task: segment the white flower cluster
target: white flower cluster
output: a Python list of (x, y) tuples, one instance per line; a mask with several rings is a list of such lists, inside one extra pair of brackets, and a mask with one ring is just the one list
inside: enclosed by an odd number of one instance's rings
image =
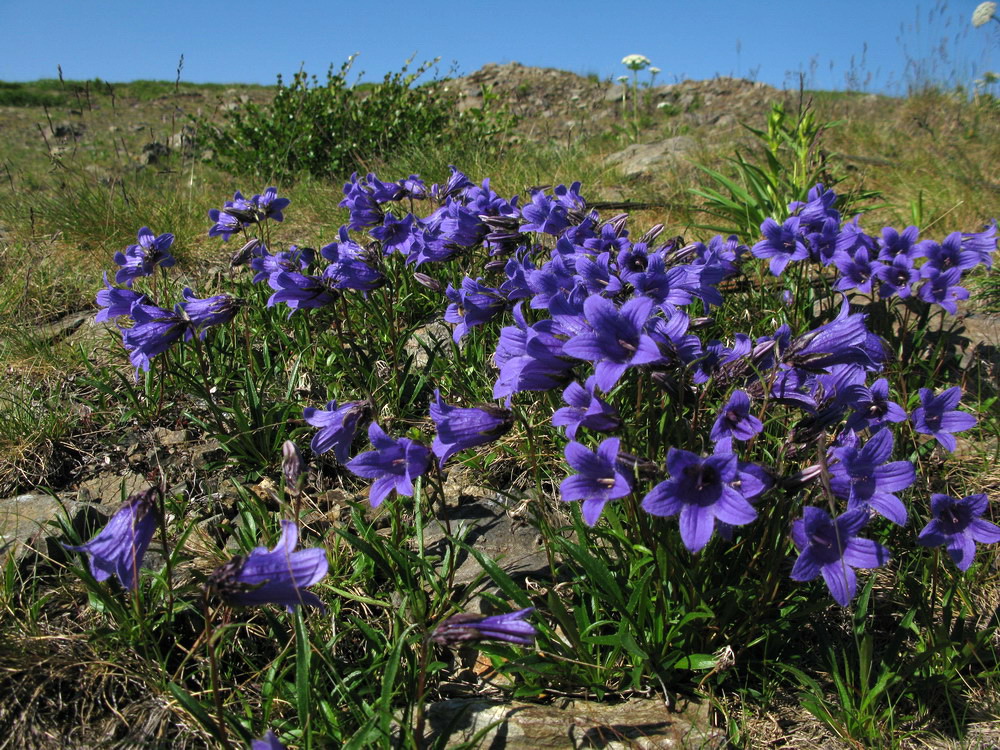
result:
[(982, 2), (974, 10), (972, 16), (972, 25), (975, 27), (981, 27), (990, 21), (996, 15), (997, 6), (997, 2)]
[(649, 66), (652, 62), (646, 56), (637, 54), (631, 54), (626, 56), (622, 59), (622, 63), (631, 70), (641, 70)]

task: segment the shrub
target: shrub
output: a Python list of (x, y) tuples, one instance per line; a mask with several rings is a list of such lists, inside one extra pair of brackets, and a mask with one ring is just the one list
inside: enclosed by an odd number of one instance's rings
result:
[(491, 135), (505, 123), (500, 115), (481, 109), (459, 115), (454, 96), (440, 80), (414, 85), (433, 63), (425, 62), (410, 74), (407, 61), (399, 72), (387, 73), (381, 83), (352, 85), (347, 80), (354, 59), (352, 55), (336, 73), (331, 65), (325, 85), (301, 69), (286, 87), (278, 76), (278, 92), (269, 106), (250, 103), (226, 114), (223, 127), (208, 127), (210, 144), (220, 165), (231, 172), (271, 179), (288, 179), (305, 174), (320, 177), (336, 177), (368, 168), (371, 160), (403, 148), (439, 143), (460, 135), (475, 139)]

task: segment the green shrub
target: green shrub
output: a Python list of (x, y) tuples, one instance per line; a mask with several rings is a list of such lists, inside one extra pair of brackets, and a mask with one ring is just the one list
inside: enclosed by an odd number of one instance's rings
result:
[(270, 180), (285, 180), (305, 174), (320, 177), (340, 177), (357, 170), (366, 170), (373, 159), (384, 157), (404, 148), (446, 142), (460, 136), (475, 139), (487, 138), (508, 127), (509, 119), (485, 106), (459, 115), (455, 95), (439, 80), (418, 86), (414, 85), (433, 63), (423, 63), (413, 73), (407, 73), (409, 60), (399, 72), (388, 73), (380, 83), (352, 85), (347, 80), (354, 59), (352, 55), (336, 73), (331, 66), (324, 86), (317, 77), (300, 70), (286, 87), (278, 76), (278, 91), (270, 105), (262, 106), (251, 103), (227, 113), (222, 128), (208, 126), (210, 144), (221, 167), (232, 172)]

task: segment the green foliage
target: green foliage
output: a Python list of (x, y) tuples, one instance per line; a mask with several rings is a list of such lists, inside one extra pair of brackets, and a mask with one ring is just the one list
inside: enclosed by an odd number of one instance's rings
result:
[[(758, 236), (761, 223), (768, 217), (780, 222), (789, 216), (788, 202), (805, 201), (809, 190), (818, 182), (830, 189), (840, 181), (832, 172), (829, 156), (821, 148), (821, 137), (825, 130), (837, 126), (836, 122), (819, 123), (810, 102), (801, 102), (797, 111), (793, 116), (780, 101), (772, 103), (766, 130), (757, 129), (744, 125), (762, 145), (760, 157), (737, 150), (729, 162), (736, 175), (732, 176), (703, 165), (697, 165), (717, 187), (693, 188), (689, 191), (704, 200), (700, 210), (713, 218), (712, 222), (698, 225), (702, 228), (738, 236), (744, 240)], [(846, 216), (856, 212), (859, 204), (878, 196), (872, 191), (841, 195), (838, 207)]]
[(495, 110), (494, 97), (487, 97), (483, 107), (458, 115), (454, 93), (449, 91), (442, 80), (416, 85), (434, 63), (423, 63), (413, 72), (408, 72), (409, 60), (399, 72), (387, 73), (381, 83), (352, 86), (348, 78), (355, 57), (350, 57), (336, 73), (331, 65), (324, 84), (301, 69), (286, 86), (279, 75), (277, 93), (270, 105), (263, 106), (251, 103), (227, 113), (221, 128), (202, 121), (219, 164), (233, 173), (252, 175), (265, 180), (287, 180), (305, 174), (321, 177), (339, 177), (369, 168), (372, 161), (406, 148), (422, 147), (457, 140), (475, 141), (495, 136), (508, 127), (509, 117)]

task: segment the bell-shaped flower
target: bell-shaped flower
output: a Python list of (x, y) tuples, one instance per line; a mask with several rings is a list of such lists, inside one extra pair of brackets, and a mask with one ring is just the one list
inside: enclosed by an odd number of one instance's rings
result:
[(620, 310), (609, 300), (599, 295), (591, 295), (584, 301), (584, 312), (592, 330), (577, 334), (564, 344), (563, 351), (574, 358), (595, 362), (596, 384), (605, 392), (610, 391), (628, 368), (661, 360), (662, 355), (655, 341), (644, 331), (653, 303), (651, 299), (643, 297), (634, 298), (625, 303)]
[(610, 432), (621, 426), (621, 419), (616, 409), (595, 395), (596, 383), (594, 376), (590, 376), (583, 387), (578, 382), (571, 382), (563, 392), (563, 399), (568, 406), (560, 408), (553, 414), (552, 421), (553, 426), (566, 426), (566, 436), (571, 440), (575, 440), (577, 431), (581, 426), (600, 432)]
[(178, 306), (172, 311), (138, 302), (132, 306), (130, 313), (135, 323), (131, 328), (122, 330), (124, 347), (130, 352), (130, 360), (135, 367), (137, 379), (139, 370), (148, 371), (152, 358), (166, 351), (174, 343), (183, 338), (189, 338), (192, 327), (192, 323)]
[[(184, 301), (180, 305), (194, 329), (200, 331), (200, 336), (204, 338), (206, 328), (227, 323), (234, 318), (239, 309), (243, 305), (243, 301), (228, 294), (222, 294), (203, 299), (196, 298), (191, 288), (184, 288), (183, 293)], [(193, 335), (193, 331), (189, 329), (185, 335), (185, 340), (189, 340)]]
[(323, 604), (315, 594), (303, 589), (318, 582), (328, 573), (328, 561), (323, 548), (312, 548), (295, 551), (298, 540), (298, 526), (292, 521), (282, 520), (282, 534), (274, 549), (269, 551), (266, 547), (256, 547), (248, 555), (235, 557), (214, 571), (209, 578), (209, 585), (228, 605), (249, 606), (271, 603), (282, 605), (291, 613), (299, 604), (310, 605), (325, 611)]
[(849, 511), (833, 520), (823, 508), (810, 506), (803, 509), (803, 518), (794, 522), (792, 528), (792, 539), (801, 554), (792, 568), (791, 578), (796, 581), (810, 581), (821, 574), (834, 599), (845, 608), (855, 596), (857, 583), (854, 568), (878, 568), (889, 560), (889, 550), (882, 545), (856, 535), (866, 525), (868, 518), (867, 511), (859, 509)]
[(116, 275), (116, 283), (123, 284), (130, 288), (136, 278), (152, 275), (155, 266), (168, 267), (175, 265), (175, 259), (168, 251), (174, 240), (174, 234), (167, 233), (156, 237), (148, 227), (142, 227), (138, 233), (138, 244), (128, 246), (124, 253), (116, 253), (114, 260), (121, 267)]
[(789, 262), (809, 258), (809, 250), (804, 243), (799, 228), (800, 217), (792, 216), (780, 226), (773, 218), (767, 218), (760, 226), (761, 232), (766, 238), (752, 247), (751, 252), (755, 257), (764, 258), (770, 258), (769, 267), (773, 275), (780, 276)]
[(98, 291), (96, 297), (96, 304), (102, 308), (95, 317), (96, 323), (115, 319), (122, 316), (129, 316), (133, 305), (137, 303), (148, 303), (149, 301), (145, 294), (126, 288), (113, 287), (109, 282), (106, 271), (103, 276), (106, 289)]
[(431, 635), (431, 639), (442, 645), (457, 645), (478, 642), (484, 640), (496, 640), (529, 646), (533, 644), (537, 631), (525, 618), (535, 610), (532, 606), (521, 610), (500, 615), (485, 616), (472, 614), (456, 614), (441, 622)]
[(887, 462), (892, 453), (894, 443), (891, 431), (886, 429), (876, 433), (860, 449), (855, 445), (847, 444), (833, 449), (832, 453), (838, 460), (830, 464), (830, 486), (837, 497), (847, 500), (849, 509), (870, 509), (898, 525), (905, 525), (907, 518), (906, 508), (894, 493), (909, 487), (916, 479), (915, 469), (909, 461)]
[(582, 501), (582, 515), (585, 522), (591, 526), (595, 525), (600, 517), (606, 504), (612, 500), (627, 496), (632, 490), (627, 476), (619, 470), (617, 462), (620, 442), (618, 438), (608, 438), (601, 443), (596, 452), (591, 451), (581, 444), (574, 441), (568, 443), (565, 449), (565, 457), (567, 462), (577, 473), (567, 477), (561, 482), (560, 495), (563, 501)]
[(510, 411), (492, 406), (484, 406), (477, 408), (463, 408), (449, 405), (442, 400), (439, 390), (435, 389), (434, 395), (435, 400), (430, 406), (430, 415), (435, 424), (437, 432), (432, 445), (432, 451), (438, 458), (441, 466), (453, 455), (459, 451), (493, 442), (510, 430), (513, 424), (513, 417)]
[(954, 386), (937, 395), (929, 388), (918, 389), (921, 405), (915, 409), (911, 416), (911, 422), (915, 431), (919, 433), (932, 435), (947, 451), (954, 452), (957, 446), (957, 441), (952, 433), (968, 430), (977, 424), (977, 419), (972, 415), (957, 409), (961, 396), (961, 386)]
[(89, 570), (96, 581), (104, 581), (114, 573), (123, 587), (134, 591), (138, 583), (138, 574), (143, 558), (157, 526), (158, 518), (155, 504), (158, 494), (157, 488), (150, 489), (130, 496), (97, 535), (87, 543), (77, 546), (64, 545), (67, 550), (85, 552), (89, 559)]
[(962, 572), (968, 569), (972, 563), (976, 552), (976, 542), (985, 543), (1000, 543), (1000, 527), (982, 518), (988, 507), (988, 499), (986, 494), (975, 494), (958, 499), (942, 494), (932, 494), (931, 499), (932, 519), (921, 532), (917, 540), (923, 546), (946, 546), (948, 554)]
[(733, 486), (738, 477), (738, 459), (724, 440), (713, 455), (705, 457), (681, 449), (669, 448), (666, 464), (670, 478), (656, 485), (642, 501), (642, 508), (651, 515), (662, 516), (679, 515), (680, 536), (686, 548), (692, 553), (700, 551), (710, 540), (717, 520), (732, 526), (744, 525), (754, 520), (758, 515), (742, 492)]
[(372, 485), (369, 494), (369, 501), (372, 507), (378, 507), (394, 489), (399, 495), (410, 497), (414, 492), (413, 481), (426, 472), (429, 462), (429, 451), (423, 444), (407, 438), (392, 439), (376, 423), (372, 421), (368, 431), (369, 439), (376, 450), (359, 454), (346, 463), (346, 468), (358, 476), (375, 480)]
[(729, 400), (725, 405), (713, 425), (710, 435), (712, 442), (718, 442), (726, 438), (732, 438), (738, 440), (748, 440), (763, 430), (763, 424), (755, 415), (751, 414), (751, 402), (747, 393), (741, 390), (733, 391)]
[(369, 415), (371, 410), (370, 404), (366, 401), (347, 402), (338, 407), (335, 399), (329, 401), (324, 408), (306, 407), (303, 412), (305, 421), (311, 425), (320, 428), (314, 436), (310, 446), (314, 453), (321, 454), (333, 450), (338, 463), (346, 464), (357, 428), (358, 422)]

